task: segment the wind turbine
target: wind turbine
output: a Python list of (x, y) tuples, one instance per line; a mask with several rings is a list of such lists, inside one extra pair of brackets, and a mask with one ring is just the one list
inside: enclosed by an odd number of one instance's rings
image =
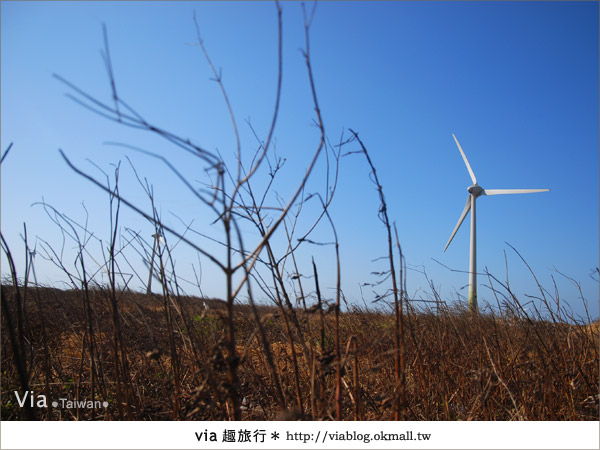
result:
[(151, 236), (154, 238), (153, 243), (152, 255), (150, 261), (149, 270), (149, 274), (146, 294), (149, 295), (151, 294), (151, 286), (152, 282), (153, 274), (154, 261), (158, 246), (162, 241), (163, 245), (165, 242), (160, 230)]
[(464, 209), (444, 249), (444, 253), (453, 239), (464, 220), (467, 214), (471, 211), (470, 253), (469, 274), (469, 283), (468, 300), (469, 308), (472, 312), (477, 310), (477, 299), (476, 238), (476, 199), (482, 195), (518, 194), (542, 192), (548, 191), (551, 189), (484, 189), (477, 184), (477, 180), (464, 152), (454, 134), (452, 134), (465, 163), (472, 181), (474, 184), (467, 188), (469, 195)]

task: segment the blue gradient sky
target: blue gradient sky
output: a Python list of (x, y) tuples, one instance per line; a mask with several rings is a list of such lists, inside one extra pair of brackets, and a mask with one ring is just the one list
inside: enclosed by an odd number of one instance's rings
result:
[[(446, 253), (442, 251), (464, 206), (470, 179), (450, 133), (456, 134), (483, 188), (552, 188), (550, 193), (482, 198), (478, 201), (478, 260), (480, 272), (486, 268), (500, 280), (506, 280), (505, 251), (511, 287), (526, 301), (524, 294), (540, 295), (530, 273), (506, 243), (519, 250), (545, 287), (554, 293), (553, 276), (565, 301), (579, 314), (585, 314), (577, 290), (556, 269), (580, 282), (594, 318), (598, 316), (598, 282), (589, 275), (599, 266), (599, 93), (598, 2), (326, 2), (318, 5), (311, 32), (311, 51), (316, 86), (328, 136), (335, 143), (344, 129), (356, 129), (368, 148), (385, 191), (391, 219), (395, 221), (408, 266), (409, 296), (427, 298), (430, 288), (420, 271), (424, 268), (443, 298), (451, 300), (466, 293), (467, 275), (444, 268), (432, 259), (456, 270), (468, 270), (469, 222), (465, 222)], [(245, 157), (250, 159), (257, 145), (245, 122), (248, 118), (263, 139), (271, 120), (276, 81), (276, 10), (270, 2), (11, 2), (1, 2), (1, 149), (15, 143), (2, 168), (2, 229), (20, 268), (24, 267), (20, 234), (26, 221), (30, 241), (39, 236), (60, 248), (61, 236), (40, 207), (30, 205), (42, 199), (81, 222), (85, 220), (83, 201), (89, 212), (89, 228), (106, 242), (109, 232), (106, 195), (70, 170), (58, 154), (59, 147), (79, 166), (102, 178), (89, 159), (106, 171), (121, 159), (123, 195), (148, 207), (124, 156), (129, 155), (140, 174), (152, 183), (165, 222), (180, 224), (171, 211), (201, 231), (219, 235), (209, 216), (155, 159), (103, 143), (116, 140), (168, 156), (192, 180), (202, 178), (202, 167), (161, 141), (111, 123), (83, 109), (64, 95), (68, 89), (51, 76), (56, 72), (97, 97), (110, 101), (110, 89), (101, 58), (102, 22), (107, 25), (114, 70), (120, 95), (152, 122), (220, 153), (231, 162), (236, 147), (226, 109), (196, 42), (192, 14), (195, 9), (208, 52), (221, 72), (239, 124)], [(331, 210), (341, 240), (342, 282), (347, 299), (362, 304), (358, 283), (375, 280), (370, 272), (386, 269), (382, 262), (371, 262), (386, 253), (385, 230), (377, 218), (378, 200), (364, 161), (357, 154), (341, 160), (338, 193)], [(318, 140), (306, 71), (300, 49), (304, 47), (301, 4), (283, 2), (284, 62), (282, 102), (276, 134), (278, 155), (288, 159), (275, 188), (283, 196), (291, 192), (306, 167)], [(300, 271), (310, 275), (310, 257), (315, 256), (327, 287), (335, 286), (333, 248), (308, 246), (299, 255)], [(203, 292), (208, 295), (223, 297), (222, 277), (203, 261)], [(177, 267), (183, 278), (193, 280), (191, 266), (198, 259), (179, 245)], [(60, 274), (38, 256), (36, 263), (38, 279), (47, 284), (57, 280)], [(146, 236), (151, 230), (145, 220), (124, 210), (122, 223)], [(307, 190), (324, 191), (324, 159)], [(496, 304), (485, 279), (480, 278), (479, 300)], [(331, 241), (328, 227), (317, 228), (314, 240)], [(362, 291), (368, 303), (373, 297), (368, 288)], [(143, 273), (138, 256), (130, 260)], [(197, 294), (197, 289), (183, 283), (188, 293)], [(250, 243), (257, 233), (247, 229)], [(8, 272), (3, 255), (2, 274)]]

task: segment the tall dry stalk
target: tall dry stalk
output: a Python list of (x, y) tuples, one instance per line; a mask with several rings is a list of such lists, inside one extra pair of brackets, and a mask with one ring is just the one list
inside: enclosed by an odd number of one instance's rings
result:
[[(23, 393), (30, 391), (29, 382), (29, 373), (27, 365), (25, 345), (24, 346), (25, 338), (23, 332), (23, 308), (16, 267), (9, 247), (3, 235), (0, 232), (2, 245), (2, 249), (7, 259), (14, 288), (14, 293), (17, 312), (17, 322), (15, 325), (14, 314), (10, 307), (6, 298), (4, 289), (0, 289), (0, 293), (2, 305), (2, 315), (5, 319), (13, 352), (14, 363), (16, 367), (21, 388)], [(25, 412), (28, 420), (35, 420), (36, 416), (35, 411), (29, 403), (25, 402)]]
[(394, 346), (395, 354), (395, 369), (396, 391), (400, 391), (395, 394), (395, 408), (394, 419), (399, 420), (404, 419), (405, 397), (405, 381), (403, 356), (404, 352), (404, 339), (402, 325), (402, 294), (398, 287), (398, 282), (396, 276), (391, 225), (388, 216), (388, 210), (383, 191), (383, 187), (379, 181), (375, 167), (365, 146), (356, 132), (350, 129), (353, 137), (359, 144), (370, 168), (372, 179), (377, 189), (380, 202), (380, 208), (378, 214), (386, 229), (387, 236), (388, 258), (392, 283), (392, 290), (395, 320), (396, 321)]

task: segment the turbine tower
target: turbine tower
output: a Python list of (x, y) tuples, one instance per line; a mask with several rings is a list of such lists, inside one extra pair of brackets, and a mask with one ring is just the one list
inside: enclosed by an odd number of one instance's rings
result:
[(481, 196), (487, 195), (514, 194), (532, 193), (549, 191), (551, 189), (484, 189), (477, 184), (477, 180), (464, 152), (454, 134), (452, 134), (465, 163), (473, 184), (467, 189), (469, 193), (465, 207), (444, 249), (444, 253), (453, 239), (464, 220), (467, 214), (471, 211), (470, 253), (469, 270), (469, 281), (468, 302), (469, 308), (472, 312), (477, 310), (477, 279), (476, 256), (476, 199)]

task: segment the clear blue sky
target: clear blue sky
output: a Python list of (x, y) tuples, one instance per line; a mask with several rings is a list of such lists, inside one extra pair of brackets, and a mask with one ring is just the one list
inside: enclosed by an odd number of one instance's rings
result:
[[(318, 5), (311, 32), (312, 65), (327, 134), (336, 143), (343, 128), (358, 130), (376, 165), (409, 267), (422, 268), (448, 301), (466, 293), (467, 275), (442, 268), (433, 258), (456, 270), (468, 270), (469, 222), (465, 222), (447, 252), (442, 251), (463, 208), (471, 181), (450, 133), (456, 134), (483, 188), (552, 188), (550, 193), (480, 198), (478, 202), (478, 264), (505, 281), (505, 250), (508, 256), (510, 284), (520, 294), (540, 295), (530, 275), (505, 241), (519, 250), (544, 285), (553, 292), (553, 275), (561, 292), (561, 300), (583, 315), (577, 289), (555, 272), (555, 268), (580, 282), (594, 318), (598, 316), (598, 283), (589, 275), (599, 264), (599, 59), (598, 2), (325, 2)], [(219, 237), (214, 220), (155, 159), (103, 143), (107, 141), (123, 142), (166, 155), (192, 180), (202, 179), (202, 167), (162, 141), (119, 126), (89, 112), (63, 95), (69, 90), (51, 76), (56, 72), (102, 100), (110, 101), (110, 88), (99, 52), (103, 46), (102, 22), (107, 26), (118, 93), (150, 121), (233, 159), (235, 143), (222, 97), (196, 42), (192, 14), (195, 9), (205, 44), (224, 81), (240, 127), (245, 158), (250, 159), (257, 145), (244, 120), (249, 119), (264, 140), (270, 122), (275, 95), (277, 34), (275, 5), (269, 2), (1, 2), (1, 149), (15, 143), (2, 168), (2, 230), (23, 272), (23, 251), (19, 235), (26, 221), (31, 242), (38, 236), (60, 248), (60, 234), (39, 206), (30, 206), (41, 198), (82, 223), (85, 219), (82, 201), (89, 210), (89, 227), (99, 238), (108, 239), (107, 196), (70, 170), (58, 155), (59, 147), (79, 166), (102, 178), (102, 174), (87, 159), (109, 172), (112, 164), (123, 160), (121, 193), (148, 209), (125, 158), (128, 154), (141, 175), (153, 183), (164, 222), (181, 225), (171, 211), (203, 232)], [(385, 231), (377, 218), (378, 200), (363, 159), (356, 155), (342, 159), (338, 191), (331, 212), (340, 236), (343, 286), (348, 301), (359, 301), (358, 282), (374, 281), (371, 272), (385, 270), (383, 263), (371, 261), (385, 254)], [(275, 189), (285, 197), (298, 182), (318, 139), (306, 70), (300, 49), (304, 47), (301, 3), (283, 2), (284, 68), (281, 111), (275, 135), (278, 155), (288, 158)], [(334, 259), (331, 247), (306, 246), (300, 256), (301, 272), (310, 274), (310, 259), (313, 255), (322, 270), (325, 287), (334, 286)], [(203, 293), (223, 297), (222, 277), (203, 261)], [(176, 253), (179, 274), (190, 281), (196, 257), (180, 245)], [(427, 297), (428, 283), (418, 271), (408, 272), (409, 296)], [(124, 211), (123, 224), (147, 236), (152, 232), (144, 219)], [(59, 278), (58, 272), (38, 257), (36, 264), (39, 280), (50, 284)], [(323, 192), (323, 159), (307, 190)], [(484, 279), (480, 277), (479, 301), (495, 303)], [(314, 240), (332, 240), (325, 225), (316, 231)], [(131, 262), (144, 274), (139, 257), (130, 252)], [(183, 285), (189, 293), (198, 293), (191, 285)], [(368, 289), (364, 291), (367, 302), (373, 297)], [(250, 242), (257, 234), (248, 228)], [(2, 275), (8, 271), (3, 256)]]

